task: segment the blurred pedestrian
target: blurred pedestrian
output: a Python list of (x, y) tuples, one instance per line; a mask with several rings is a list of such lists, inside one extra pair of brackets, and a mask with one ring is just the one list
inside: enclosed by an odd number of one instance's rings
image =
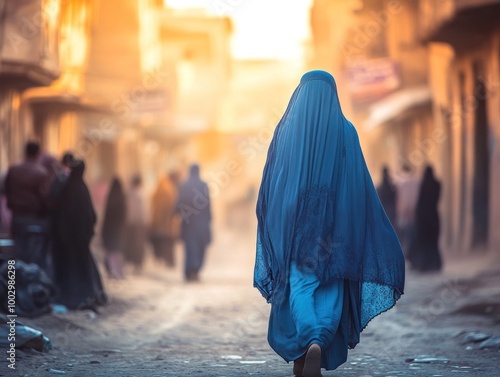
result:
[(142, 179), (140, 175), (137, 174), (132, 177), (130, 187), (127, 193), (127, 214), (125, 252), (125, 256), (126, 260), (134, 265), (137, 271), (140, 271), (144, 261), (146, 236), (147, 214), (145, 199), (142, 190)]
[(150, 239), (152, 244), (155, 257), (165, 263), (170, 267), (175, 267), (175, 262), (174, 246), (179, 233), (179, 226), (177, 217), (175, 213), (175, 209), (178, 192), (177, 183), (175, 180), (176, 176), (172, 173), (167, 176), (161, 177), (158, 183), (152, 198), (151, 207), (151, 216)]
[[(176, 242), (180, 237), (181, 225), (182, 220), (180, 215), (177, 213), (176, 206), (174, 209), (174, 215), (171, 222), (170, 231), (171, 238), (173, 239), (173, 248)], [(182, 178), (181, 174), (179, 170), (171, 170), (168, 175), (168, 176), (174, 187), (175, 191), (175, 206), (177, 205), (177, 201), (178, 197), (179, 189), (182, 182)]]
[(365, 163), (355, 128), (342, 114), (334, 79), (328, 72), (312, 71), (304, 75), (275, 131), (269, 149), (257, 203), (258, 232), (254, 284), (272, 306), (269, 322), (268, 340), (272, 348), (288, 362), (294, 361), (295, 376), (321, 377), (321, 367), (331, 371), (346, 361), (348, 348), (356, 347), (361, 332), (372, 318), (393, 307), (404, 291), (404, 258), (395, 232), (383, 210)]
[(198, 281), (200, 271), (203, 266), (207, 247), (211, 241), (211, 231), (210, 227), (211, 219), (211, 210), (209, 192), (207, 184), (201, 180), (199, 174), (201, 168), (196, 164), (191, 165), (188, 179), (180, 186), (177, 206), (177, 210), (180, 214), (182, 219), (181, 230), (181, 235), (185, 248), (185, 263), (184, 272), (186, 281)]
[(6, 238), (10, 231), (11, 222), (11, 218), (12, 214), (7, 205), (7, 199), (5, 193), (5, 184), (7, 171), (0, 173), (0, 238)]
[(28, 263), (35, 263), (43, 269), (47, 269), (47, 252), (50, 235), (49, 228), (48, 206), (49, 186), (49, 176), (47, 171), (38, 161), (40, 154), (40, 145), (36, 142), (31, 141), (26, 144), (25, 151), (25, 161), (9, 168), (5, 182), (5, 192), (8, 208), (12, 211), (11, 235), (15, 243), (14, 249), (17, 258)]
[(433, 271), (439, 271), (442, 267), (442, 261), (439, 249), (439, 244), (440, 224), (438, 210), (438, 205), (440, 196), (441, 186), (440, 182), (435, 178), (432, 167), (428, 165), (425, 170), (422, 182), (420, 187), (416, 209), (415, 234), (412, 242), (410, 246), (408, 258), (412, 269), (422, 272)]
[(413, 167), (406, 163), (402, 165), (400, 177), (397, 185), (396, 212), (398, 237), (399, 237), (404, 253), (407, 254), (414, 236), (415, 226), (415, 211), (418, 195), (420, 183), (416, 175)]
[(116, 176), (112, 181), (110, 189), (108, 193), (105, 209), (104, 218), (101, 235), (104, 248), (106, 252), (106, 267), (110, 277), (118, 279), (124, 278), (124, 249), (126, 218), (127, 212), (125, 195), (120, 181)]
[(382, 170), (383, 176), (382, 182), (377, 189), (377, 193), (379, 197), (383, 207), (394, 228), (396, 225), (396, 206), (397, 192), (396, 187), (393, 182), (389, 172), (389, 168), (385, 165)]
[(74, 166), (80, 163), (81, 160), (76, 159), (72, 152), (66, 151), (61, 158), (60, 162), (51, 161), (51, 165), (54, 171), (55, 177), (56, 178), (51, 188), (51, 195), (57, 197), (61, 191), (65, 184)]
[(61, 190), (54, 208), (54, 226), (53, 253), (54, 279), (59, 291), (56, 301), (72, 309), (95, 309), (97, 305), (102, 305), (107, 301), (100, 275), (90, 249), (90, 243), (93, 236), (96, 217), (89, 191), (83, 179), (85, 164), (80, 160), (75, 160), (69, 176)]
[(58, 199), (62, 189), (68, 179), (69, 173), (65, 168), (63, 164), (58, 161), (53, 155), (47, 153), (43, 153), (39, 159), (39, 162), (46, 170), (48, 174), (47, 183), (48, 188), (47, 205), (49, 221), (49, 241), (47, 247), (47, 262), (46, 273), (51, 277), (53, 277), (53, 256), (54, 232), (53, 226), (54, 224), (54, 208)]
[(67, 170), (66, 167), (53, 156), (47, 153), (43, 153), (40, 158), (39, 162), (46, 170), (48, 174), (48, 207), (52, 208), (64, 185), (70, 174), (70, 170)]
[(71, 169), (75, 164), (79, 163), (80, 160), (76, 159), (72, 151), (66, 151), (63, 155), (61, 159), (61, 162), (64, 167), (64, 171), (65, 170), (68, 176), (71, 170)]

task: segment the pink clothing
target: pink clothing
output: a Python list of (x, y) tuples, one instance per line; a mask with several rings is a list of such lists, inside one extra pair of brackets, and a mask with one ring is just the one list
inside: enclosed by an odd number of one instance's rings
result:
[(127, 224), (140, 225), (145, 226), (149, 220), (148, 215), (146, 208), (146, 203), (141, 188), (131, 188), (128, 193), (127, 198)]
[(413, 223), (415, 219), (415, 212), (419, 191), (419, 180), (414, 175), (401, 179), (397, 185), (397, 200), (396, 204), (397, 222), (398, 227), (402, 228)]

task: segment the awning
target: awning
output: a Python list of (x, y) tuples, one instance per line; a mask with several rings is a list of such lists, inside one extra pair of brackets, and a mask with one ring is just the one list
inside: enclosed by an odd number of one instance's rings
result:
[(424, 13), (420, 18), (424, 21), (421, 34), (422, 42), (442, 42), (450, 44), (457, 50), (461, 52), (468, 52), (473, 48), (485, 41), (485, 36), (493, 33), (498, 24), (498, 15), (500, 11), (500, 3), (496, 0), (454, 0), (452, 7), (447, 1), (440, 4), (433, 4), (435, 0), (426, 0), (430, 3), (429, 10), (429, 16)]
[(371, 106), (369, 111), (369, 115), (364, 124), (364, 129), (370, 129), (390, 121), (408, 111), (417, 107), (428, 105), (432, 102), (432, 94), (430, 90), (427, 86), (419, 86), (398, 91), (388, 96)]
[(82, 96), (66, 92), (55, 90), (51, 88), (34, 88), (27, 91), (24, 95), (24, 99), (33, 106), (43, 107), (44, 110), (53, 110), (63, 112), (70, 111), (83, 112), (106, 113), (110, 112), (109, 108), (101, 103), (89, 100), (89, 99)]

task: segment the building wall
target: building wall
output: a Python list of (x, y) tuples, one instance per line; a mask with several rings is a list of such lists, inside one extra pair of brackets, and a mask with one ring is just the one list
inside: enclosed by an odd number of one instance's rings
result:
[[(356, 124), (356, 115), (352, 110), (351, 101), (348, 90), (348, 84), (344, 70), (346, 61), (357, 57), (358, 49), (358, 39), (352, 41), (348, 40), (349, 35), (362, 36), (363, 32), (358, 27), (362, 25), (354, 13), (353, 2), (346, 0), (337, 1), (325, 0), (315, 0), (311, 9), (311, 27), (313, 39), (312, 44), (313, 49), (308, 63), (309, 69), (322, 69), (331, 73), (335, 78), (342, 109), (346, 116)], [(350, 54), (354, 49), (355, 55)], [(331, 21), (335, 18), (335, 22)]]
[(4, 1), (0, 3), (0, 65), (0, 172), (6, 170), (10, 164), (19, 162), (23, 157), (24, 144), (33, 134), (29, 121), (31, 117), (27, 113), (29, 109), (23, 99), (23, 94), (27, 88), (49, 84), (58, 77), (60, 72), (58, 42), (58, 22), (60, 15), (60, 1), (56, 0), (49, 2), (37, 0), (26, 0), (21, 2), (9, 1)]
[(231, 22), (228, 18), (214, 17), (202, 12), (179, 12), (164, 10), (161, 16), (162, 68), (169, 77), (168, 90), (171, 100), (170, 108), (171, 114), (169, 126), (173, 133), (180, 131), (195, 132), (203, 132), (217, 128), (223, 116), (223, 105), (227, 97), (231, 75), (230, 39), (232, 30)]
[(160, 113), (163, 103), (155, 104), (153, 109), (150, 104), (163, 100), (162, 95), (156, 96), (157, 92), (167, 80), (160, 70), (161, 58), (161, 47), (159, 41), (159, 27), (158, 10), (163, 7), (163, 2), (155, 0), (124, 0), (117, 9), (115, 2), (92, 0), (93, 13), (91, 27), (90, 55), (85, 80), (85, 92), (87, 96), (104, 104), (109, 111), (105, 113), (86, 113), (83, 122), (82, 131), (85, 139), (83, 143), (88, 150), (86, 157), (90, 160), (91, 179), (96, 181), (109, 180), (116, 175), (128, 183), (131, 176), (144, 168), (144, 163), (139, 152), (144, 149), (145, 132), (151, 124), (148, 118), (156, 119), (160, 107)]
[(419, 38), (418, 2), (414, 1), (404, 1), (392, 12), (389, 11), (391, 2), (387, 1), (384, 9), (388, 16), (386, 31), (385, 35), (387, 39), (388, 53), (392, 58), (399, 62), (401, 68), (400, 73), (403, 86), (413, 86), (427, 83), (428, 71), (428, 54), (426, 46), (422, 44)]
[(0, 173), (6, 171), (11, 164), (20, 161), (23, 156), (23, 149), (24, 141), (28, 139), (30, 135), (30, 131), (23, 127), (20, 121), (21, 105), (21, 93), (14, 89), (0, 90)]
[(490, 63), (491, 97), (489, 103), (489, 113), (490, 129), (492, 137), (491, 144), (492, 153), (490, 169), (491, 173), (490, 199), (491, 201), (490, 210), (491, 208), (490, 217), (489, 232), (490, 236), (489, 245), (489, 250), (500, 253), (500, 232), (498, 232), (498, 227), (500, 223), (500, 31), (498, 28), (492, 37), (492, 49), (489, 58)]
[(7, 84), (0, 89), (3, 104), (0, 111), (0, 121), (2, 132), (6, 135), (4, 152), (1, 157), (0, 163), (3, 168), (22, 159), (22, 149), (28, 139), (38, 139), (46, 152), (57, 155), (68, 149), (74, 149), (80, 136), (80, 121), (73, 105), (78, 103), (84, 92), (83, 78), (87, 63), (91, 13), (90, 0), (78, 0), (66, 1), (53, 0), (49, 1), (24, 1), (15, 6), (16, 2), (9, 2), (6, 17), (7, 22), (3, 25), (5, 36), (9, 36), (10, 40), (4, 40), (1, 47), (0, 64), (1, 82)]
[[(82, 120), (78, 108), (71, 108), (67, 106), (67, 97), (71, 96), (73, 101), (78, 102), (85, 96), (85, 75), (89, 56), (90, 28), (92, 13), (92, 7), (91, 0), (74, 0), (61, 2), (58, 32), (59, 64), (61, 68), (61, 75), (49, 86), (27, 91), (24, 98), (30, 105), (30, 110), (33, 114), (33, 127), (42, 127), (41, 131), (33, 130), (42, 136), (40, 140), (44, 149), (50, 153), (59, 156), (66, 151), (78, 149), (78, 142), (81, 137)], [(40, 105), (32, 105), (33, 101), (41, 101)], [(52, 2), (48, 1), (45, 6), (49, 6)], [(84, 154), (82, 149), (77, 154)], [(45, 97), (50, 103), (44, 102)]]
[[(416, 109), (360, 135), (366, 158), (375, 181), (379, 180), (378, 172), (382, 163), (388, 163), (394, 171), (402, 160), (409, 160), (420, 173), (427, 162), (432, 164), (442, 185), (440, 209), (443, 249), (452, 256), (488, 249), (500, 252), (500, 235), (496, 229), (500, 223), (500, 80), (500, 30), (494, 19), (499, 10), (497, 1), (460, 2), (451, 0), (437, 4), (426, 0), (415, 2), (366, 1), (362, 9), (354, 9), (341, 2), (315, 0), (313, 8), (312, 20), (316, 65), (322, 68), (342, 70), (349, 58), (374, 58), (385, 46), (387, 55), (400, 63), (402, 88), (429, 83), (433, 96), (432, 108)], [(488, 220), (483, 227), (477, 209), (480, 202), (480, 185), (483, 156), (488, 156), (489, 166)], [(476, 141), (480, 122), (480, 103), (486, 101), (485, 121), (489, 135), (482, 145)], [(358, 128), (368, 113), (358, 108), (348, 114)], [(480, 228), (489, 228), (486, 246), (476, 242)], [(336, 54), (340, 47), (354, 55)], [(482, 63), (482, 72), (478, 73), (475, 67), (478, 61)], [(485, 91), (478, 83), (478, 75), (484, 81)], [(430, 38), (444, 43), (425, 43)], [(398, 5), (387, 14), (390, 3)], [(331, 21), (342, 17), (339, 23)]]
[(51, 87), (57, 90), (65, 91), (77, 95), (82, 94), (84, 90), (85, 78), (84, 73), (86, 72), (89, 56), (89, 52), (92, 11), (92, 4), (91, 0), (62, 1), (59, 29), (59, 58), (62, 69), (61, 74)]
[[(445, 220), (444, 241), (447, 248), (452, 254), (461, 254), (474, 250), (483, 250), (487, 248), (494, 251), (500, 250), (500, 239), (494, 226), (500, 222), (500, 201), (497, 196), (500, 191), (500, 155), (498, 145), (500, 138), (500, 50), (499, 46), (500, 32), (498, 28), (483, 39), (483, 43), (474, 49), (465, 50), (461, 49), (454, 50), (452, 45), (438, 44), (430, 44), (431, 60), (431, 81), (435, 95), (434, 100), (435, 117), (438, 126), (446, 130), (444, 141), (440, 144), (442, 161), (446, 178), (444, 188), (445, 199), (442, 211)], [(481, 163), (476, 161), (478, 152), (484, 151), (489, 158), (489, 221), (484, 227), (489, 228), (487, 244), (483, 245), (476, 243), (474, 227), (481, 227), (474, 215), (475, 202), (474, 193), (478, 184), (478, 175), (481, 170)], [(478, 109), (484, 99), (486, 103), (486, 122), (488, 129), (488, 139), (484, 141), (485, 146), (479, 150), (476, 143)], [(482, 67), (481, 72), (475, 71), (475, 65), (479, 62)], [(485, 88), (480, 85), (483, 81)]]
[(49, 1), (31, 0), (23, 1), (5, 1), (0, 4), (0, 15), (2, 19), (0, 26), (0, 76), (4, 84), (28, 87), (38, 85), (48, 85), (60, 74), (59, 59), (59, 48), (58, 44), (61, 1), (57, 0)]
[[(379, 58), (393, 62), (398, 68), (397, 76), (398, 86), (393, 88), (393, 92), (404, 89), (426, 85), (428, 73), (428, 56), (426, 48), (419, 40), (418, 2), (395, 2), (380, 0), (363, 1), (361, 7), (355, 7), (355, 3), (315, 1), (318, 20), (328, 19), (327, 23), (337, 26), (332, 20), (342, 19), (336, 37), (330, 37), (330, 50), (341, 50), (336, 67), (341, 69), (344, 86), (339, 89), (344, 111), (357, 128), (370, 172), (376, 183), (380, 181), (382, 166), (387, 164), (395, 177), (404, 161), (416, 166), (418, 175), (426, 163), (436, 163), (436, 159), (426, 147), (433, 121), (431, 109), (428, 105), (407, 110), (373, 129), (365, 129), (364, 124), (371, 111), (370, 107), (391, 93), (386, 91), (364, 101), (356, 100), (353, 94), (349, 99), (350, 82), (346, 80), (346, 70), (352, 64), (360, 61), (370, 63)], [(320, 52), (327, 49), (323, 48), (326, 38), (318, 25), (318, 37), (320, 42), (316, 44)], [(328, 9), (342, 9), (347, 14), (341, 16), (336, 12), (328, 13)], [(343, 36), (343, 41), (335, 41), (339, 34)]]

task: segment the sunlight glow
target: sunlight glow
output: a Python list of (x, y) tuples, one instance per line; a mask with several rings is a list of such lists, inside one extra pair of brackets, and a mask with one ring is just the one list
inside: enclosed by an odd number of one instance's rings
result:
[(158, 19), (154, 9), (146, 2), (143, 1), (138, 3), (139, 16), (141, 20), (140, 24), (140, 30), (139, 34), (141, 54), (141, 67), (143, 74), (153, 71), (161, 64), (161, 52), (156, 47), (159, 42), (159, 39), (156, 31), (158, 27)]
[(310, 38), (309, 15), (312, 0), (223, 0), (165, 0), (165, 4), (169, 7), (177, 9), (190, 9), (194, 8), (203, 9), (211, 14), (231, 17), (234, 23), (234, 33), (232, 45), (233, 56), (238, 59), (297, 59), (303, 56), (304, 44)]

